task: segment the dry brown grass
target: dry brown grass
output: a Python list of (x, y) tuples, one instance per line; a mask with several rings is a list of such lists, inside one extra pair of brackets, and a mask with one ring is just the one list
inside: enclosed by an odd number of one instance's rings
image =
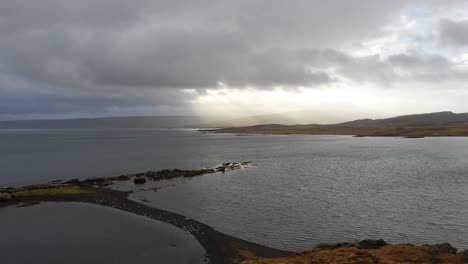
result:
[(10, 200), (12, 198), (10, 194), (8, 193), (0, 193), (0, 201)]
[(69, 187), (54, 188), (50, 188), (31, 190), (27, 190), (15, 192), (13, 194), (14, 197), (22, 197), (43, 196), (66, 195), (74, 195), (93, 194), (93, 192), (89, 191), (83, 190), (78, 186), (71, 186)]
[(332, 126), (318, 126), (314, 127), (308, 126), (301, 127), (301, 126), (264, 127), (245, 127), (221, 129), (216, 132), (221, 133), (237, 133), (260, 134), (300, 134), (323, 135), (348, 135), (371, 136), (390, 136), (413, 137), (455, 136), (468, 136), (468, 124), (452, 124), (454, 125), (432, 126), (416, 126), (394, 127), (380, 127), (376, 126), (362, 127)]
[(293, 256), (287, 257), (267, 259), (258, 258), (245, 261), (241, 264), (401, 264), (405, 263), (422, 264), (440, 263), (453, 264), (460, 264), (465, 263), (463, 254), (455, 254), (444, 252), (432, 252), (430, 246), (396, 245), (390, 245), (375, 249), (361, 249), (354, 247), (347, 247), (332, 249), (317, 249), (301, 253)]

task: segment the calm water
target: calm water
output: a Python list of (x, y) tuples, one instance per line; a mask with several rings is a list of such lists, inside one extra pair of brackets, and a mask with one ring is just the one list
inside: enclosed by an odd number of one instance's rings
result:
[(345, 136), (245, 136), (204, 134), (192, 131), (126, 130), (102, 131), (85, 130), (81, 131), (0, 131), (0, 185), (35, 183), (64, 178), (117, 175), (121, 173), (166, 168), (194, 168), (232, 161), (254, 161), (258, 167), (222, 174), (208, 175), (187, 180), (182, 184), (175, 182), (163, 183), (166, 187), (156, 192), (139, 192), (133, 195), (134, 199), (146, 198), (154, 206), (183, 214), (208, 224), (223, 232), (253, 241), (283, 249), (296, 250), (307, 249), (321, 242), (337, 242), (371, 238), (382, 238), (390, 242), (417, 243), (435, 243), (447, 241), (460, 248), (468, 248), (468, 138), (438, 138), (416, 139), (384, 138), (356, 138)]
[(170, 225), (162, 223), (146, 218), (106, 207), (75, 203), (58, 204), (54, 203), (46, 203), (34, 207), (18, 208), (0, 208), (0, 259), (2, 264), (23, 264), (36, 263), (59, 264), (67, 263), (74, 264), (87, 263), (91, 264), (114, 263), (156, 263), (197, 264), (204, 263), (205, 251), (192, 235)]

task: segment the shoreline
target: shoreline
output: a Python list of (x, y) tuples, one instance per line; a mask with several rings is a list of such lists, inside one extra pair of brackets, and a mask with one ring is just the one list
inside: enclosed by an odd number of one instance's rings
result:
[(219, 172), (223, 173), (230, 170), (240, 169), (252, 165), (249, 161), (241, 163), (226, 163), (214, 168), (207, 168), (196, 170), (164, 170), (157, 172), (140, 173), (115, 177), (93, 178), (83, 180), (73, 179), (65, 182), (57, 181), (50, 184), (28, 186), (23, 188), (4, 188), (0, 194), (6, 194), (3, 200), (0, 195), (0, 207), (17, 206), (17, 207), (32, 206), (42, 202), (78, 202), (105, 206), (128, 212), (169, 224), (188, 232), (195, 238), (206, 251), (209, 263), (223, 264), (238, 263), (253, 257), (269, 258), (293, 255), (295, 252), (280, 250), (254, 243), (222, 233), (205, 224), (182, 215), (150, 206), (130, 200), (127, 196), (133, 191), (120, 191), (103, 187), (113, 184), (112, 181), (128, 181), (133, 180), (135, 184), (139, 184), (139, 180), (159, 180), (180, 177), (190, 177)]
[(205, 133), (232, 134), (243, 135), (251, 134), (268, 135), (338, 135), (360, 137), (398, 137), (414, 139), (428, 137), (468, 137), (468, 124), (448, 124), (446, 125), (421, 125), (389, 126), (355, 126), (333, 125), (260, 125), (241, 127), (235, 127), (207, 130), (199, 130), (200, 132)]

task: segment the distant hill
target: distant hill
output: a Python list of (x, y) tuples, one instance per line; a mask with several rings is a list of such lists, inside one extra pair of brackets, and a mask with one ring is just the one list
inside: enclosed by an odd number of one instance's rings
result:
[[(283, 130), (303, 132), (307, 130), (309, 134), (317, 130), (330, 132), (334, 128), (370, 128), (420, 126), (438, 126), (450, 124), (468, 124), (468, 113), (457, 114), (452, 112), (442, 112), (422, 114), (408, 115), (384, 119), (363, 119), (347, 122), (329, 125), (310, 124), (304, 125), (296, 125), (301, 120), (301, 116), (295, 115), (278, 114), (254, 116), (224, 121), (219, 117), (215, 117), (203, 118), (199, 116), (144, 116), (122, 117), (89, 118), (69, 119), (47, 120), (22, 120), (0, 121), (0, 129), (96, 129), (129, 128), (206, 128), (214, 127), (223, 128), (240, 131), (246, 132), (259, 131), (269, 131), (273, 130), (277, 132)], [(344, 133), (341, 129), (337, 133)], [(212, 120), (207, 123), (206, 120)], [(349, 133), (354, 134), (354, 131)]]
[(253, 126), (259, 124), (264, 124), (279, 123), (285, 125), (291, 125), (296, 123), (294, 121), (280, 114), (275, 115), (262, 115), (245, 117), (233, 119), (219, 121), (200, 124), (200, 126), (198, 127), (213, 128), (238, 127), (239, 126)]
[(443, 111), (445, 112), (440, 112), (420, 114), (407, 115), (384, 119), (364, 119), (341, 123), (336, 125), (343, 126), (399, 126), (432, 125), (439, 125), (461, 123), (468, 123), (468, 113), (463, 113), (457, 114), (450, 111)]
[[(349, 116), (351, 113), (336, 111), (333, 112), (321, 110), (323, 111), (294, 111), (259, 115), (247, 116), (231, 119), (221, 119), (221, 121), (217, 121), (205, 122), (198, 127), (224, 128), (229, 127), (252, 126), (260, 124), (279, 124), (286, 125), (309, 124), (327, 124), (331, 122), (335, 123), (339, 122), (348, 121), (342, 117), (345, 116)], [(363, 116), (359, 115), (353, 114), (353, 116)]]
[(202, 117), (192, 116), (137, 116), (135, 117), (116, 117), (94, 118), (67, 119), (53, 120), (22, 120), (0, 121), (0, 129), (80, 129), (131, 128), (186, 128), (195, 127), (203, 121)]
[(327, 125), (288, 125), (270, 124), (228, 128), (216, 130), (217, 133), (239, 133), (262, 134), (304, 134), (327, 135), (344, 135), (367, 136), (400, 136), (413, 138), (431, 136), (468, 136), (468, 113), (457, 114), (452, 112), (442, 112), (422, 114), (408, 115), (384, 119), (363, 119), (342, 123)]

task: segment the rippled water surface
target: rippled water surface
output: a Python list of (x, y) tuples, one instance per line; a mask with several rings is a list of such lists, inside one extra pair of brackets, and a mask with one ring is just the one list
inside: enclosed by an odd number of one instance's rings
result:
[(162, 183), (165, 187), (156, 192), (152, 191), (134, 193), (133, 198), (150, 200), (150, 205), (183, 214), (208, 224), (223, 232), (249, 240), (283, 249), (296, 250), (307, 249), (321, 242), (337, 242), (373, 238), (381, 238), (393, 243), (435, 243), (447, 241), (460, 248), (468, 248), (468, 144), (468, 138), (436, 138), (414, 139), (388, 138), (356, 138), (345, 136), (246, 136), (203, 134), (193, 131), (130, 130), (92, 131), (20, 131), (0, 132), (0, 185), (18, 184), (63, 178), (117, 175), (121, 173), (166, 168), (194, 168), (232, 161), (253, 161), (258, 165), (253, 168), (221, 174), (208, 175), (187, 180)]

